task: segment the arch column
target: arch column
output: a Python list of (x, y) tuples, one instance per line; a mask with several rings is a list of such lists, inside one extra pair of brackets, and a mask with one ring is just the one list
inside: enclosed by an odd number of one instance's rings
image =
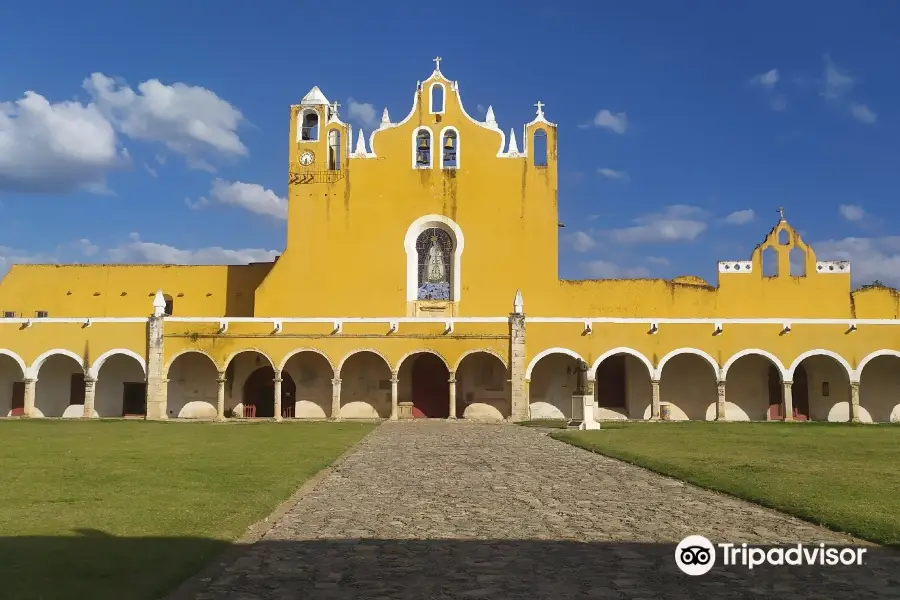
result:
[(36, 393), (36, 389), (37, 377), (32, 378), (26, 377), (24, 379), (24, 396), (23, 415), (26, 417), (33, 417), (34, 413)]
[(860, 382), (851, 380), (850, 383), (851, 393), (850, 416), (850, 422), (856, 423), (860, 422), (859, 414), (860, 404)]
[(93, 418), (96, 393), (96, 382), (98, 381), (89, 375), (85, 375), (84, 380), (84, 386), (85, 390), (84, 395), (83, 418)]
[(515, 312), (511, 313), (509, 317), (510, 329), (510, 352), (509, 361), (510, 383), (510, 420), (514, 422), (529, 420), (530, 415), (530, 402), (526, 377), (527, 364), (526, 359), (526, 346), (525, 315), (522, 309), (522, 299), (521, 294), (517, 292), (514, 308)]
[(793, 381), (783, 381), (784, 421), (793, 422), (793, 413), (792, 390)]
[(452, 420), (456, 420), (456, 384), (455, 371), (452, 371), (448, 380), (449, 386), (449, 414), (448, 419)]
[(390, 420), (398, 420), (398, 401), (399, 396), (398, 387), (399, 381), (398, 372), (393, 372), (390, 380), (391, 386), (391, 407)]
[(332, 400), (331, 419), (340, 420), (341, 398), (341, 378), (337, 377), (331, 380), (332, 384)]
[(164, 369), (164, 323), (165, 301), (162, 291), (158, 291), (153, 302), (153, 313), (148, 320), (147, 338), (148, 346), (146, 369), (146, 410), (145, 419), (150, 420), (168, 419), (167, 406), (168, 379)]
[(225, 421), (224, 409), (225, 403), (226, 371), (218, 371), (217, 382), (217, 396), (216, 415), (215, 420), (220, 422)]
[(660, 420), (660, 379), (651, 379), (651, 413), (650, 420), (655, 421)]
[(274, 380), (273, 378), (274, 402), (274, 421), (279, 422), (283, 421), (282, 410), (282, 383), (283, 379), (281, 370), (276, 370)]
[(722, 380), (717, 382), (717, 392), (716, 415), (716, 420), (721, 421), (725, 421), (726, 419), (725, 409), (726, 393), (726, 381)]

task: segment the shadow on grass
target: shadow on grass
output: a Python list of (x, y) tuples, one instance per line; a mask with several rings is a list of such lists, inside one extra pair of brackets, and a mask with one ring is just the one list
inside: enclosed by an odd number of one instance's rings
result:
[[(4, 559), (0, 598), (22, 600), (88, 599), (93, 600), (129, 600), (159, 598), (177, 586), (185, 574), (161, 573), (146, 568), (130, 569), (163, 553), (184, 556), (187, 562), (199, 555), (220, 554), (208, 568), (165, 597), (169, 600), (196, 598), (234, 599), (269, 598), (339, 599), (534, 598), (559, 600), (571, 598), (642, 598), (661, 597), (733, 599), (775, 597), (872, 599), (900, 596), (900, 561), (896, 552), (875, 548), (867, 550), (863, 566), (793, 566), (748, 568), (721, 565), (721, 553), (712, 572), (697, 578), (681, 574), (674, 561), (675, 544), (552, 541), (534, 540), (355, 540), (261, 541), (245, 548), (214, 540), (186, 538), (119, 538), (84, 530), (79, 537), (0, 538), (0, 554)], [(61, 555), (70, 559), (62, 563), (52, 560)]]

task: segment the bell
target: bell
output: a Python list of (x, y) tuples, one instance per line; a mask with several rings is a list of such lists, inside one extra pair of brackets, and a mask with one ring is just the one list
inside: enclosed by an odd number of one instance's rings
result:
[(425, 137), (420, 137), (419, 139), (418, 150), (422, 151), (424, 150), (428, 150), (429, 146), (428, 139)]
[(455, 146), (455, 138), (448, 135), (448, 136), (445, 137), (444, 149), (447, 150), (453, 150)]
[(426, 150), (417, 152), (417, 160), (416, 158), (418, 164), (428, 164), (430, 161), (429, 156), (427, 152), (427, 146)]

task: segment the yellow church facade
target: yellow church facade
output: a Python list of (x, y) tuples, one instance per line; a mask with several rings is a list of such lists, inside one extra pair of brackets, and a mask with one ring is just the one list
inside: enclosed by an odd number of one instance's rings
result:
[[(12, 417), (143, 417), (149, 419), (369, 419), (454, 418), (519, 421), (542, 418), (626, 419), (900, 421), (900, 294), (880, 285), (851, 292), (849, 263), (819, 259), (782, 216), (747, 260), (719, 261), (717, 286), (692, 276), (666, 280), (560, 280), (556, 126), (547, 120), (539, 101), (535, 117), (519, 134), (501, 131), (490, 108), (482, 121), (469, 116), (462, 103), (459, 84), (443, 76), (439, 63), (429, 78), (416, 84), (411, 112), (397, 123), (385, 111), (380, 126), (368, 136), (354, 132), (317, 87), (290, 110), (287, 246), (275, 262), (236, 266), (117, 265), (15, 265), (0, 283), (0, 414)], [(764, 275), (763, 261), (772, 259), (778, 273)], [(586, 365), (586, 385), (577, 381)]]

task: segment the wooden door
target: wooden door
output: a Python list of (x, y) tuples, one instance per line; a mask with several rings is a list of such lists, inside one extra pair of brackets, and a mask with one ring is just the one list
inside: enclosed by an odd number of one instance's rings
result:
[(441, 359), (432, 354), (423, 353), (414, 359), (412, 371), (412, 386), (413, 416), (419, 418), (449, 418), (449, 371)]

